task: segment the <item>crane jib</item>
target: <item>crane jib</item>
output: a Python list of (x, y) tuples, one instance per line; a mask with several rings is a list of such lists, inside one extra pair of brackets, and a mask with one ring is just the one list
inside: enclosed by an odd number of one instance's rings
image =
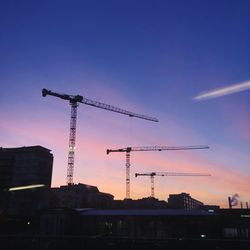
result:
[(159, 151), (176, 150), (185, 150), (202, 149), (209, 149), (209, 146), (205, 145), (200, 145), (196, 146), (160, 146), (154, 146), (136, 147), (129, 147), (117, 149), (109, 149), (107, 150), (107, 154), (109, 154), (111, 152), (123, 152), (140, 151)]
[(84, 96), (78, 95), (70, 95), (57, 93), (50, 90), (44, 89), (42, 91), (42, 96), (44, 97), (47, 95), (49, 95), (57, 97), (65, 100), (69, 100), (71, 104), (72, 103), (77, 103), (77, 102), (81, 103), (95, 107), (118, 113), (122, 114), (127, 115), (130, 117), (135, 117), (146, 120), (156, 122), (160, 121), (156, 118), (140, 114), (128, 111), (114, 106), (99, 102), (89, 99), (82, 97)]
[(130, 116), (131, 117), (135, 117), (151, 121), (158, 122), (159, 120), (157, 118), (151, 117), (144, 115), (128, 111), (114, 106), (99, 102), (95, 101), (85, 98), (84, 98), (82, 102), (83, 103), (87, 105), (88, 105), (99, 108), (114, 112)]

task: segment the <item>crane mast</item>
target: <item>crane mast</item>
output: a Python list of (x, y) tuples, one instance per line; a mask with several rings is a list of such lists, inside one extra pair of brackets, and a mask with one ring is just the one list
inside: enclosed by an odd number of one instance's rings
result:
[(130, 199), (130, 165), (131, 167), (130, 158), (130, 153), (133, 151), (157, 151), (176, 150), (183, 150), (202, 149), (207, 149), (210, 147), (206, 145), (199, 145), (197, 146), (154, 146), (134, 147), (129, 147), (117, 149), (107, 149), (106, 152), (108, 154), (115, 152), (125, 152), (126, 154), (126, 160), (125, 164), (126, 170), (126, 199)]
[(69, 145), (68, 158), (67, 177), (67, 183), (68, 185), (72, 185), (73, 183), (74, 163), (75, 150), (76, 138), (76, 128), (77, 114), (77, 110), (78, 104), (74, 102), (69, 104), (71, 105), (71, 115), (70, 126)]
[(135, 173), (135, 177), (142, 176), (150, 176), (151, 188), (151, 197), (155, 198), (154, 177), (157, 176), (211, 176), (210, 174), (196, 173), (184, 173), (168, 172), (152, 172), (150, 173)]
[(67, 182), (68, 186), (73, 184), (74, 162), (75, 155), (76, 133), (77, 111), (78, 103), (81, 103), (95, 107), (122, 114), (127, 115), (130, 117), (134, 117), (150, 121), (157, 122), (158, 122), (158, 119), (148, 116), (132, 112), (113, 106), (92, 100), (82, 97), (84, 96), (78, 95), (74, 95), (62, 94), (51, 91), (52, 90), (43, 89), (42, 92), (42, 96), (44, 97), (48, 95), (49, 95), (63, 99), (69, 101), (71, 108), (70, 130), (69, 141), (68, 161), (67, 172)]

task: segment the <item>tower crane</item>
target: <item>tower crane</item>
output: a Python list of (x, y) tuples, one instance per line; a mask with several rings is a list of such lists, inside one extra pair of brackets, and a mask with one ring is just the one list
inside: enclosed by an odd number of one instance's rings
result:
[(125, 164), (126, 168), (126, 199), (130, 199), (130, 165), (131, 167), (130, 160), (130, 152), (135, 151), (155, 151), (174, 150), (183, 150), (202, 149), (207, 149), (210, 147), (206, 145), (200, 145), (198, 146), (178, 146), (180, 147), (174, 146), (155, 146), (135, 147), (129, 147), (117, 149), (107, 149), (106, 152), (108, 154), (114, 152), (125, 152), (126, 154), (126, 160)]
[(77, 111), (78, 103), (81, 103), (95, 107), (122, 114), (150, 121), (157, 122), (158, 122), (158, 119), (144, 115), (132, 112), (116, 107), (106, 104), (85, 98), (83, 96), (79, 95), (74, 95), (62, 94), (54, 92), (50, 91), (52, 90), (43, 89), (42, 92), (42, 96), (44, 97), (48, 95), (54, 96), (62, 99), (65, 100), (69, 101), (71, 108), (70, 130), (69, 141), (68, 161), (67, 170), (67, 184), (72, 186), (73, 182), (74, 160), (75, 153), (76, 131)]
[(142, 176), (150, 176), (151, 184), (151, 197), (155, 198), (154, 189), (154, 177), (157, 176), (211, 176), (210, 174), (194, 173), (184, 173), (168, 172), (152, 172), (148, 173), (135, 173), (135, 177)]

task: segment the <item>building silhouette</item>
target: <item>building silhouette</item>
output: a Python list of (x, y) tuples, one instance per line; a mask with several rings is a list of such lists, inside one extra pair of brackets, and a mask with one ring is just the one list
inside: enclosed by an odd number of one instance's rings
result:
[(7, 214), (14, 215), (26, 215), (34, 213), (39, 207), (43, 207), (45, 198), (44, 189), (39, 189), (21, 190), (13, 192), (8, 192), (9, 188), (31, 185), (42, 184), (48, 189), (51, 185), (53, 160), (53, 156), (50, 152), (50, 150), (41, 146), (29, 146), (31, 147), (7, 148), (0, 148), (0, 184), (1, 196), (0, 200), (1, 204), (1, 209), (5, 211)]
[(49, 207), (53, 207), (70, 208), (72, 209), (77, 208), (90, 208), (88, 207), (97, 208), (111, 208), (113, 201), (114, 196), (110, 194), (106, 193), (100, 192), (96, 186), (79, 183), (80, 184), (67, 185), (59, 186), (61, 187), (51, 188), (49, 192)]
[(162, 200), (159, 200), (153, 197), (146, 197), (144, 198), (135, 200), (131, 199), (117, 200), (115, 200), (114, 199), (112, 208), (115, 209), (158, 209), (167, 208), (167, 202)]
[(179, 194), (170, 194), (168, 200), (168, 208), (177, 209), (197, 209), (203, 206), (204, 205), (202, 202), (195, 199), (190, 196), (190, 194), (186, 193), (181, 193)]

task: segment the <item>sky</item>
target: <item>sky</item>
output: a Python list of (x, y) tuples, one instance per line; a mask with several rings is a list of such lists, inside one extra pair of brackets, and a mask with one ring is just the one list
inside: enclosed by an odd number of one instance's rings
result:
[(250, 89), (203, 100), (198, 98), (201, 94), (244, 82), (248, 82), (250, 78), (250, 28), (250, 2), (246, 0), (188, 0), (155, 0), (85, 1), (67, 0), (10, 1), (0, 1), (0, 113), (0, 147), (15, 147), (40, 145), (50, 149), (54, 156), (52, 183), (54, 187), (66, 184), (66, 177), (70, 118), (70, 106), (68, 102), (52, 96), (42, 97), (41, 92), (43, 87), (56, 92), (82, 96), (134, 112), (158, 118), (158, 123), (130, 117), (81, 104), (78, 109), (74, 179), (74, 183), (83, 183), (97, 186), (100, 191), (113, 194), (117, 200), (125, 198), (125, 153), (112, 153), (106, 156), (106, 149), (114, 149), (132, 146), (172, 146), (209, 145), (210, 149), (182, 151), (138, 152), (131, 152), (131, 198), (136, 199), (150, 196), (150, 178), (144, 176), (135, 178), (134, 173), (163, 172), (187, 172), (210, 173), (211, 177), (155, 177), (155, 198), (166, 200), (169, 194), (185, 192), (206, 204), (214, 204), (228, 208), (227, 197), (237, 193), (241, 202), (250, 204)]

